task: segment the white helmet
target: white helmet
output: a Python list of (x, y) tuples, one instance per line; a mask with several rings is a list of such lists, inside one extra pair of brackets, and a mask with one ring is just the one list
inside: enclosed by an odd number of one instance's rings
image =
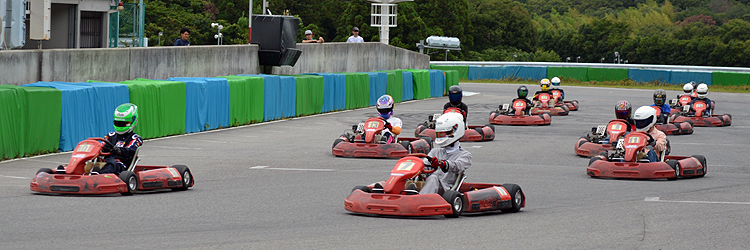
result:
[(445, 147), (450, 145), (464, 136), (465, 132), (465, 127), (462, 114), (450, 112), (442, 115), (437, 119), (435, 127), (436, 137), (434, 142), (437, 147)]
[(650, 106), (641, 106), (635, 111), (633, 119), (634, 119), (637, 131), (642, 131), (647, 132), (653, 127), (657, 120), (656, 110)]
[(708, 92), (708, 87), (706, 84), (702, 83), (698, 85), (696, 89), (697, 97), (701, 99), (704, 99), (706, 96)]
[(686, 83), (685, 85), (684, 83), (683, 89), (684, 93), (688, 93), (688, 94), (692, 92), (693, 88), (693, 85), (690, 83)]
[(560, 78), (556, 77), (553, 77), (551, 80), (552, 85), (555, 86), (560, 86)]

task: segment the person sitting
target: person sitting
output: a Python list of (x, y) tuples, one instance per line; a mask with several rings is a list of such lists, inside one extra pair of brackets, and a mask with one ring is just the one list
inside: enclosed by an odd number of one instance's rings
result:
[(539, 99), (539, 95), (545, 93), (552, 97), (552, 93), (549, 90), (551, 84), (549, 79), (545, 78), (540, 81), (540, 91), (535, 92), (534, 97), (533, 95), (534, 106), (541, 106), (541, 102)]
[(659, 156), (666, 148), (666, 135), (661, 131), (655, 128), (657, 117), (655, 109), (649, 106), (642, 106), (635, 111), (634, 118), (636, 126), (636, 131), (640, 131), (648, 133), (653, 140), (650, 140), (645, 152), (647, 155), (650, 162), (659, 162)]
[(436, 193), (442, 195), (446, 190), (450, 190), (460, 175), (472, 165), (472, 154), (460, 146), (459, 138), (462, 138), (465, 132), (465, 126), (462, 121), (460, 114), (454, 113), (448, 113), (440, 116), (436, 122), (436, 138), (434, 143), (436, 147), (431, 150), (426, 158), (432, 167), (438, 169), (427, 178), (419, 194), (427, 194)]
[[(524, 115), (529, 114), (530, 108), (531, 110), (532, 105), (531, 100), (527, 99), (528, 91), (527, 87), (522, 85), (517, 89), (517, 93), (518, 97), (512, 100), (511, 105), (515, 104), (517, 100), (521, 100), (525, 102), (526, 106), (526, 107), (521, 115)], [(512, 107), (509, 108), (511, 108), (509, 114), (510, 115), (515, 115), (516, 110)]]
[(657, 89), (654, 93), (653, 96), (654, 104), (650, 105), (653, 107), (656, 107), (660, 109), (660, 114), (659, 114), (657, 119), (657, 123), (662, 124), (666, 124), (671, 113), (671, 107), (667, 104), (666, 103), (666, 96), (667, 94), (665, 90), (661, 89)]
[(466, 124), (466, 118), (468, 114), (468, 106), (462, 102), (462, 96), (463, 96), (461, 87), (457, 85), (454, 85), (449, 88), (448, 92), (449, 102), (444, 105), (444, 111), (450, 108), (457, 108), (461, 110), (461, 114), (463, 115), (463, 120)]
[[(626, 123), (626, 134), (636, 130), (635, 121), (631, 117), (632, 106), (627, 100), (622, 100), (617, 102), (615, 106), (615, 111), (616, 119), (624, 120)], [(599, 143), (606, 144), (610, 144), (608, 143), (615, 144), (617, 139), (616, 137), (613, 141), (612, 138), (606, 137)]]
[(378, 98), (376, 108), (380, 116), (385, 122), (385, 129), (381, 133), (381, 143), (393, 143), (397, 141), (397, 136), (401, 133), (402, 121), (398, 118), (393, 116), (394, 100), (391, 96), (386, 94)]
[(695, 115), (695, 111), (694, 106), (696, 102), (700, 101), (705, 103), (706, 107), (702, 115), (705, 117), (710, 117), (713, 109), (712, 102), (708, 97), (707, 99), (708, 87), (706, 84), (700, 83), (696, 89), (697, 97), (693, 99), (690, 103), (690, 113), (687, 115), (693, 116)]
[(560, 86), (561, 82), (560, 78), (556, 77), (553, 77), (551, 80), (552, 87), (550, 88), (550, 92), (553, 90), (557, 90), (560, 92), (560, 96), (557, 101), (557, 103), (563, 103), (565, 95), (563, 90), (557, 86)]
[(117, 107), (114, 113), (114, 124), (115, 132), (110, 132), (103, 138), (115, 146), (110, 148), (106, 143), (103, 149), (112, 153), (105, 157), (105, 164), (100, 170), (97, 165), (91, 170), (100, 174), (111, 173), (118, 174), (127, 169), (134, 159), (137, 150), (143, 143), (142, 137), (132, 131), (138, 123), (138, 109), (136, 105), (130, 103), (126, 103)]

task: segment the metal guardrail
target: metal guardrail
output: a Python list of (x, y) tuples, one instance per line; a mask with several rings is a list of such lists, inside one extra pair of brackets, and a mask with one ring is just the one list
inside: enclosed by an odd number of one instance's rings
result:
[(451, 66), (525, 66), (548, 67), (581, 67), (604, 68), (615, 68), (638, 69), (666, 70), (696, 72), (713, 72), (718, 71), (733, 72), (750, 73), (750, 68), (740, 67), (721, 67), (699, 66), (671, 65), (630, 64), (595, 63), (573, 63), (551, 62), (517, 62), (497, 61), (493, 62), (485, 61), (431, 61), (430, 65)]

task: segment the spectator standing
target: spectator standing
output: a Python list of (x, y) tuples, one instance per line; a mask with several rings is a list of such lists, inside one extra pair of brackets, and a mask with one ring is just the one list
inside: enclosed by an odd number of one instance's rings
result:
[(349, 37), (347, 41), (349, 43), (365, 42), (364, 41), (364, 39), (360, 36), (359, 35), (359, 31), (358, 27), (354, 27), (352, 30), (352, 36)]
[(183, 27), (180, 31), (180, 38), (179, 38), (174, 42), (174, 46), (190, 46), (189, 35), (190, 37), (190, 32), (189, 28), (185, 27)]

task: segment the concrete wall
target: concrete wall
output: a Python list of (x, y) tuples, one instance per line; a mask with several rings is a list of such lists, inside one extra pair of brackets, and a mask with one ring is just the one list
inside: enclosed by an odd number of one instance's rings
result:
[(302, 54), (294, 67), (286, 66), (274, 67), (272, 73), (277, 74), (323, 73), (344, 72), (367, 72), (379, 70), (387, 70), (413, 68), (414, 69), (429, 69), (429, 65), (430, 61), (428, 56), (404, 49), (376, 42), (369, 42), (365, 43), (328, 43), (318, 44), (312, 43), (306, 44), (300, 43), (296, 44), (297, 49), (301, 50)]
[[(109, 82), (116, 82), (138, 78), (157, 79), (166, 79), (172, 77), (209, 77), (238, 74), (261, 74), (258, 62), (258, 45), (214, 45), (212, 46), (195, 46), (181, 47), (167, 46), (140, 48), (56, 49), (0, 51), (0, 84), (22, 85), (39, 81), (55, 81), (76, 82), (90, 80)], [(406, 69), (429, 69), (429, 57), (415, 52), (375, 42), (368, 43), (345, 43), (297, 44), (297, 48), (304, 51), (294, 67), (287, 66), (271, 68), (273, 74), (328, 73), (333, 72), (367, 72), (379, 70)]]
[(169, 46), (159, 47), (137, 48), (70, 49), (30, 50), (0, 51), (0, 84), (22, 85), (39, 81), (55, 81), (76, 82), (90, 80), (95, 80), (109, 82), (116, 82), (138, 78), (159, 79), (166, 79), (172, 77), (209, 77), (238, 74), (256, 74), (260, 73), (258, 65), (258, 45), (226, 45), (222, 46), (200, 46), (178, 47)]

